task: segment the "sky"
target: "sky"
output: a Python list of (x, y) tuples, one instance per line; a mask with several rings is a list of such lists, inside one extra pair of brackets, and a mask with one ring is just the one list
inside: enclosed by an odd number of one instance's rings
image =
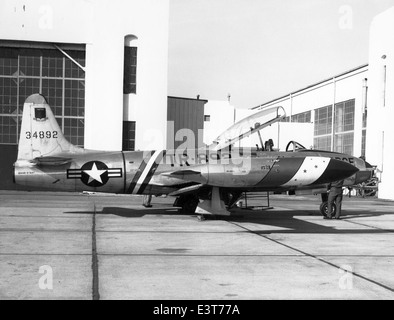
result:
[(394, 5), (394, 0), (170, 0), (168, 92), (170, 96), (194, 98), (199, 94), (201, 99), (212, 100), (227, 100), (229, 94), (233, 106), (240, 108), (250, 108), (354, 68), (368, 63), (369, 41), (369, 30), (373, 17)]

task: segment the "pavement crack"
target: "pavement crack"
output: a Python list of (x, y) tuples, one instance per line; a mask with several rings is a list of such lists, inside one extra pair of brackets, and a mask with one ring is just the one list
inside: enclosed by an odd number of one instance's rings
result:
[(373, 226), (363, 223), (352, 221), (349, 219), (342, 219), (342, 221), (357, 225), (361, 226), (366, 227), (377, 230), (389, 233), (394, 233), (394, 230), (390, 229), (385, 229), (374, 226)]
[[(319, 261), (325, 264), (335, 268), (339, 270), (343, 268), (320, 257), (301, 250), (269, 237), (261, 234), (245, 227), (237, 223), (228, 221), (228, 222), (232, 224), (253, 234), (263, 238), (292, 250)], [(351, 271), (347, 271), (350, 273), (354, 276), (368, 282), (387, 290), (391, 292), (394, 292), (394, 288), (392, 288), (381, 283), (366, 277), (358, 273)]]

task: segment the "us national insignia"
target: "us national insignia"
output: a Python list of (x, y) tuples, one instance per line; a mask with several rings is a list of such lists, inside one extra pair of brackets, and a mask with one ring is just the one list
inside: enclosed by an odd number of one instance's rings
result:
[(86, 185), (90, 187), (102, 187), (108, 182), (110, 178), (122, 178), (122, 168), (116, 168), (112, 169), (108, 168), (106, 164), (102, 162), (98, 161), (92, 161), (86, 163), (79, 169), (71, 169), (67, 170), (67, 179), (79, 179)]

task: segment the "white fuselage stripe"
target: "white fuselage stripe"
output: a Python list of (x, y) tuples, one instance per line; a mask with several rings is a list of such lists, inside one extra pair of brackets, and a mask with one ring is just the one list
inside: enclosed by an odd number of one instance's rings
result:
[(149, 160), (143, 172), (138, 180), (136, 185), (132, 193), (135, 194), (137, 194), (140, 188), (148, 174), (152, 167), (155, 162), (161, 153), (163, 151), (155, 151), (151, 158)]
[(304, 186), (309, 185), (319, 179), (326, 169), (330, 161), (330, 158), (322, 157), (305, 157), (304, 161), (299, 169), (296, 173), (287, 183), (283, 184), (283, 186)]

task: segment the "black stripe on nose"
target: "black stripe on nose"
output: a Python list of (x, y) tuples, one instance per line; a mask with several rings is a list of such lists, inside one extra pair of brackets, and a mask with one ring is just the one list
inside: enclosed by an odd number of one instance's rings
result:
[(316, 180), (313, 184), (321, 184), (328, 183), (340, 180), (343, 180), (353, 175), (354, 174), (360, 170), (356, 168), (356, 167), (344, 161), (333, 159), (331, 159), (326, 169), (323, 173), (320, 178)]

